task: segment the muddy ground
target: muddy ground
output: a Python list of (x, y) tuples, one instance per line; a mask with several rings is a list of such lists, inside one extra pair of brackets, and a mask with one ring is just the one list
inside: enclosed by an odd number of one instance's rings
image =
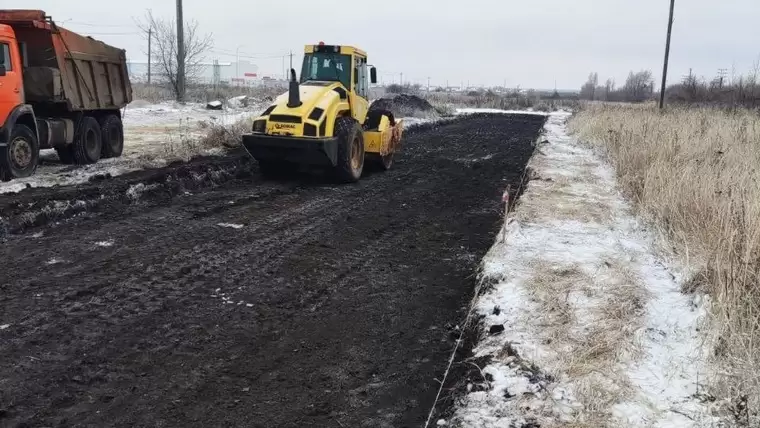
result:
[(2, 219), (0, 293), (0, 426), (177, 427), (419, 427), (428, 415), (443, 372), (474, 287), (477, 264), (492, 243), (503, 213), (502, 193), (508, 185), (517, 190), (543, 117), (494, 115), (473, 117), (408, 133), (404, 152), (390, 172), (369, 174), (357, 185), (340, 185), (308, 175), (268, 182), (258, 175), (256, 164), (239, 155), (102, 179), (83, 186), (32, 190), (4, 196), (0, 205)]

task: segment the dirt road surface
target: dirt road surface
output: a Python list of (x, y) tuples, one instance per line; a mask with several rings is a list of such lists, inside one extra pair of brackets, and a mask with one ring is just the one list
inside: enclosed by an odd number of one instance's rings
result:
[(477, 264), (493, 241), (503, 211), (502, 192), (509, 185), (517, 189), (544, 117), (495, 115), (474, 117), (409, 133), (404, 152), (390, 172), (369, 174), (357, 185), (339, 185), (306, 177), (269, 181), (260, 178), (255, 164), (242, 155), (134, 173), (77, 187), (33, 189), (0, 200), (2, 269), (0, 273), (0, 426), (177, 427), (420, 427), (430, 409), (450, 352), (474, 286)]

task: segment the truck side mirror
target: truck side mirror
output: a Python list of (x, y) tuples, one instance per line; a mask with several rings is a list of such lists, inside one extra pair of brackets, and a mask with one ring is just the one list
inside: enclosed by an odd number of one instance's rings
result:
[(359, 70), (360, 69), (356, 68), (354, 70), (354, 84), (358, 84), (359, 82)]
[(375, 67), (371, 67), (370, 72), (370, 77), (372, 85), (377, 83), (377, 71)]
[(5, 65), (0, 64), (0, 77), (5, 76), (7, 72)]

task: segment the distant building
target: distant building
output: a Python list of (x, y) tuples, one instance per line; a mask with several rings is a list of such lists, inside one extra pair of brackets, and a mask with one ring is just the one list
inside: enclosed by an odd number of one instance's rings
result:
[[(281, 76), (261, 76), (258, 71), (258, 66), (247, 61), (240, 61), (239, 63), (229, 62), (211, 61), (202, 63), (200, 72), (197, 77), (198, 83), (215, 84), (228, 84), (251, 85), (259, 84), (264, 80), (277, 80)], [(128, 61), (128, 67), (130, 78), (133, 82), (147, 82), (148, 66), (147, 61)], [(160, 69), (157, 65), (151, 66), (151, 80), (157, 82), (161, 80)]]

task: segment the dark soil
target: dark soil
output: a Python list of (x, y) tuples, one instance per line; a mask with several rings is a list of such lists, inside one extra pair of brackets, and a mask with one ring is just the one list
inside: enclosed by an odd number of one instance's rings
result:
[[(474, 271), (500, 226), (504, 188), (517, 189), (544, 118), (496, 115), (475, 117), (408, 133), (404, 152), (390, 172), (367, 175), (357, 185), (338, 185), (312, 175), (267, 182), (260, 177), (255, 163), (234, 155), (222, 160), (205, 160), (59, 189), (33, 189), (3, 198), (0, 209), (6, 229), (0, 251), (4, 266), (0, 273), (0, 326), (10, 325), (0, 331), (0, 427), (420, 427), (431, 407), (457, 333), (451, 328), (461, 322), (475, 285)], [(43, 207), (78, 199), (85, 205), (78, 212), (40, 217), (23, 227), (23, 207), (31, 205), (39, 212), (54, 211)], [(238, 230), (218, 224), (243, 225)]]

